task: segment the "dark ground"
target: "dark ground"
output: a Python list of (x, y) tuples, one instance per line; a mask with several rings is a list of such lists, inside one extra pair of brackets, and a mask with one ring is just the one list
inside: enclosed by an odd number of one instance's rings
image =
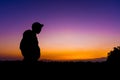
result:
[(52, 69), (56, 70), (60, 70), (58, 69), (63, 70), (63, 69), (67, 70), (68, 69), (73, 70), (77, 69), (78, 70), (85, 69), (86, 70), (87, 69), (92, 70), (90, 69), (105, 68), (103, 69), (107, 68), (106, 69), (113, 67), (117, 67), (120, 65), (118, 64), (108, 63), (104, 61), (105, 62), (79, 62), (81, 61), (73, 62), (51, 62), (43, 61), (39, 61), (35, 63), (28, 63), (21, 61), (0, 61), (0, 67), (7, 68), (5, 69), (10, 68), (15, 68), (13, 69), (18, 68), (20, 69), (25, 68), (23, 69), (28, 68), (26, 69), (31, 68), (32, 69), (45, 70), (43, 69), (48, 70), (46, 69), (50, 70)]
[[(50, 79), (52, 80), (53, 78), (57, 80), (61, 79), (62, 78), (64, 80), (64, 78), (69, 78), (71, 80), (71, 77), (74, 78), (73, 80), (77, 79), (75, 78), (79, 79), (83, 78), (86, 79), (90, 78), (90, 79), (94, 78), (98, 79), (99, 78), (103, 78), (107, 76), (108, 74), (114, 74), (119, 73), (120, 68), (119, 64), (109, 64), (105, 62), (46, 62), (40, 61), (36, 63), (25, 63), (21, 61), (0, 61), (0, 73), (3, 75), (12, 75), (13, 78), (16, 74), (17, 78), (24, 77), (26, 77), (27, 75), (28, 78), (36, 76), (34, 77), (37, 78), (44, 78), (45, 80), (49, 78)], [(7, 78), (9, 77), (5, 77), (3, 78)], [(22, 78), (23, 80), (25, 79), (23, 78)], [(108, 76), (111, 77), (110, 75)], [(34, 80), (36, 80), (35, 78)]]

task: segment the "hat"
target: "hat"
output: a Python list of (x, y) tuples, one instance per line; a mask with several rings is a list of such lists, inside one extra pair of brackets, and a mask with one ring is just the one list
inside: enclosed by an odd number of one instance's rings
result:
[(44, 25), (38, 22), (34, 22), (32, 25), (32, 27), (35, 26), (43, 27)]

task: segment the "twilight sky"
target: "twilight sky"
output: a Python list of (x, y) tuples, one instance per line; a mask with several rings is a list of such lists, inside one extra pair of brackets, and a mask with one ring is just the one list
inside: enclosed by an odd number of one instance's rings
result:
[(37, 21), (44, 24), (44, 28), (43, 28), (41, 33), (38, 35), (39, 45), (41, 49), (41, 60), (45, 59), (54, 60), (68, 60), (89, 59), (105, 57), (106, 57), (108, 52), (114, 47), (120, 45), (120, 1), (118, 0), (0, 0), (0, 59), (3, 60), (21, 60), (22, 58), (19, 48), (20, 41), (22, 37), (22, 33), (27, 29), (31, 29), (31, 25), (32, 23)]

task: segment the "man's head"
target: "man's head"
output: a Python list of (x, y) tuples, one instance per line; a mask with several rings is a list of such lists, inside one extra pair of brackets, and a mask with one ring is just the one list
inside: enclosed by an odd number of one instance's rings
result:
[(37, 34), (39, 34), (41, 30), (44, 25), (39, 23), (40, 22), (34, 22), (32, 25), (32, 31), (36, 33)]

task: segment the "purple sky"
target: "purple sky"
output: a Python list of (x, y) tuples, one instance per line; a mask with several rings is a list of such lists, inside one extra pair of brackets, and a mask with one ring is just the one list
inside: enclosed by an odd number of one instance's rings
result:
[[(1, 28), (3, 35), (7, 28), (8, 29), (9, 29), (8, 33), (15, 30), (18, 31), (23, 30), (24, 26), (25, 25), (29, 25), (35, 21), (39, 21), (47, 26), (47, 25), (50, 26), (45, 28), (55, 31), (54, 30), (56, 27), (61, 29), (62, 28), (76, 29), (80, 29), (84, 31), (95, 31), (102, 30), (106, 32), (107, 31), (115, 32), (117, 31), (118, 33), (120, 26), (119, 28), (120, 15), (119, 17), (120, 12), (119, 7), (120, 9), (120, 2), (119, 0), (115, 1), (117, 0), (1, 0), (0, 3), (0, 16)], [(60, 27), (57, 26), (59, 25)], [(67, 25), (65, 26), (62, 25)], [(70, 26), (71, 25), (73, 26)]]
[[(0, 54), (6, 53), (6, 55), (13, 52), (14, 53), (19, 50), (19, 43), (21, 39), (23, 31), (27, 29), (30, 29), (32, 23), (36, 21), (38, 21), (44, 24), (45, 25), (41, 34), (39, 37), (41, 41), (41, 46), (43, 46), (44, 51), (49, 51), (48, 49), (50, 46), (54, 48), (56, 46), (51, 46), (53, 43), (53, 45), (57, 45), (56, 47), (61, 49), (61, 47), (58, 47), (63, 45), (73, 46), (73, 50), (75, 48), (83, 48), (90, 49), (91, 45), (92, 43), (93, 45), (94, 43), (93, 48), (103, 46), (103, 48), (109, 49), (117, 45), (119, 45), (120, 39), (120, 35), (119, 37), (120, 31), (120, 1), (118, 0), (0, 0), (0, 50)], [(71, 43), (72, 44), (67, 43), (67, 40), (71, 42)], [(108, 45), (104, 46), (104, 42), (105, 43), (110, 45)], [(12, 45), (15, 47), (11, 48), (11, 46)], [(91, 44), (87, 44), (87, 43), (91, 43)], [(71, 49), (70, 47), (68, 50)], [(73, 40), (74, 43), (72, 43)], [(63, 42), (66, 41), (65, 43)], [(77, 46), (80, 45), (82, 46)]]

